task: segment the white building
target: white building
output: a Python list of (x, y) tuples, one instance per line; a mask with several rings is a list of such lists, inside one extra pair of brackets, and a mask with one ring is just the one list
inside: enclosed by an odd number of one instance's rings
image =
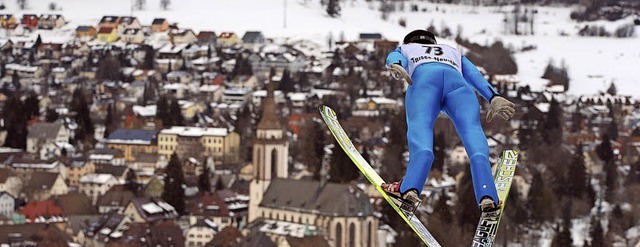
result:
[(185, 236), (185, 247), (191, 247), (204, 246), (213, 239), (214, 235), (218, 233), (220, 229), (219, 229), (218, 225), (207, 219), (197, 221), (194, 225), (190, 226)]
[(3, 215), (7, 217), (10, 217), (14, 211), (15, 207), (15, 198), (11, 195), (8, 193), (4, 191), (0, 191), (0, 215)]
[(99, 196), (103, 195), (114, 185), (118, 184), (118, 180), (114, 176), (110, 174), (86, 174), (80, 178), (79, 185), (79, 192), (83, 193), (92, 199), (92, 203), (95, 204)]

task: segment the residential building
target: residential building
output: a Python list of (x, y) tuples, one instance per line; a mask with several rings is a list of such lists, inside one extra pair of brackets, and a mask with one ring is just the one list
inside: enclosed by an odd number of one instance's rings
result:
[(172, 42), (174, 44), (194, 44), (198, 41), (197, 37), (194, 32), (190, 29), (174, 29), (169, 32), (169, 38)]
[(23, 186), (23, 182), (17, 174), (9, 168), (0, 168), (0, 191), (4, 191), (10, 194), (15, 198), (17, 198), (22, 190)]
[(38, 22), (38, 28), (41, 29), (56, 29), (60, 28), (65, 25), (66, 22), (63, 16), (59, 14), (42, 14), (39, 19)]
[(264, 44), (265, 42), (265, 38), (261, 31), (247, 31), (242, 38), (242, 42), (246, 44)]
[(59, 227), (53, 227), (50, 223), (41, 223), (19, 224), (4, 225), (0, 225), (0, 245), (5, 246), (67, 246), (71, 240)]
[(216, 234), (221, 228), (214, 223), (208, 220), (198, 220), (193, 224), (191, 225), (185, 234), (185, 247), (197, 247), (204, 246), (211, 241)]
[(63, 211), (56, 203), (52, 198), (48, 200), (44, 200), (32, 201), (28, 203), (20, 209), (20, 213), (24, 215), (29, 223), (60, 223), (65, 221), (65, 215)]
[(180, 157), (194, 157), (198, 158), (209, 157), (213, 157), (215, 162), (237, 162), (239, 158), (240, 137), (238, 133), (234, 132), (230, 132), (225, 128), (208, 128), (190, 127), (174, 126), (173, 128), (161, 130), (158, 136), (158, 154), (169, 156), (175, 152)]
[(219, 34), (217, 38), (217, 44), (221, 45), (222, 46), (232, 46), (238, 43), (239, 42), (239, 38), (238, 35), (233, 32), (223, 32)]
[(164, 220), (172, 220), (177, 218), (178, 214), (173, 206), (161, 200), (144, 198), (133, 198), (125, 208), (124, 215), (129, 217), (135, 222), (154, 222)]
[[(132, 223), (131, 218), (119, 213), (116, 211), (112, 211), (104, 215), (99, 219), (98, 223), (93, 225), (87, 229), (87, 236), (85, 242), (85, 246), (106, 246), (105, 242), (107, 242), (118, 239), (121, 239), (123, 233), (128, 230), (131, 223)], [(140, 241), (140, 238), (137, 238), (136, 241)]]
[(154, 198), (160, 198), (164, 190), (164, 181), (160, 178), (158, 176), (154, 176), (149, 179), (149, 181), (144, 185), (143, 189), (145, 197)]
[(144, 35), (141, 29), (137, 29), (127, 28), (128, 29), (124, 29), (121, 36), (121, 40), (127, 43), (140, 44), (144, 42)]
[(117, 179), (113, 175), (109, 174), (87, 174), (80, 178), (79, 183), (79, 192), (83, 193), (92, 199), (92, 203), (95, 204), (97, 201), (98, 197), (103, 195), (112, 187), (118, 183)]
[(164, 32), (168, 30), (169, 28), (169, 22), (164, 18), (155, 18), (152, 22), (151, 27), (151, 31), (154, 32)]
[(243, 105), (248, 102), (251, 98), (252, 92), (252, 90), (248, 88), (239, 88), (233, 87), (235, 88), (228, 88), (223, 91), (222, 100), (223, 102), (231, 104), (236, 104)]
[(102, 149), (96, 149), (89, 151), (89, 157), (88, 157), (90, 161), (96, 164), (104, 164), (121, 165), (125, 165), (125, 160), (124, 156), (123, 151), (116, 149), (112, 149), (104, 148)]
[(78, 26), (76, 29), (76, 37), (82, 40), (90, 40), (95, 38), (97, 34), (97, 31), (95, 27), (91, 26)]
[(48, 199), (53, 196), (58, 195), (63, 195), (68, 193), (68, 187), (63, 178), (60, 174), (47, 172), (32, 172), (26, 176), (27, 181), (24, 187), (23, 191), (27, 196), (31, 200), (44, 200)]
[(95, 173), (95, 166), (94, 162), (90, 161), (85, 157), (74, 157), (65, 162), (66, 166), (67, 175), (66, 180), (68, 185), (72, 187), (78, 187), (79, 185), (80, 178), (87, 174)]
[(62, 48), (63, 44), (61, 43), (42, 43), (37, 47), (36, 52), (36, 57), (40, 59), (50, 59), (59, 60), (62, 55)]
[(5, 28), (16, 24), (17, 22), (17, 20), (13, 14), (0, 14), (0, 27)]
[(190, 209), (189, 220), (191, 224), (195, 224), (199, 221), (205, 220), (211, 226), (216, 226), (217, 231), (228, 226), (232, 226), (236, 227), (238, 226), (237, 222), (234, 222), (234, 215), (225, 201), (217, 192), (211, 192), (207, 193), (204, 193)]
[(0, 215), (2, 215), (8, 218), (12, 215), (15, 209), (15, 197), (5, 191), (0, 191)]
[(34, 29), (38, 27), (38, 21), (39, 19), (37, 15), (33, 14), (24, 14), (21, 20), (21, 23), (25, 28), (30, 29)]
[(28, 127), (27, 143), (27, 147), (26, 151), (29, 153), (40, 153), (41, 149), (47, 144), (64, 143), (68, 143), (70, 138), (70, 132), (64, 125), (57, 123), (37, 122)]
[(98, 25), (98, 29), (103, 28), (115, 28), (117, 29), (120, 17), (116, 16), (103, 16), (100, 21)]
[(98, 212), (101, 214), (105, 214), (110, 212), (115, 211), (119, 213), (123, 213), (125, 208), (129, 203), (135, 196), (133, 192), (124, 188), (124, 185), (115, 185), (108, 190), (104, 195), (100, 196), (97, 202)]
[(122, 16), (118, 19), (118, 23), (117, 28), (119, 34), (122, 34), (125, 30), (130, 29), (136, 29), (140, 30), (142, 27), (137, 17), (129, 16)]
[(94, 226), (98, 226), (103, 215), (67, 215), (68, 220), (65, 226), (64, 230), (67, 235), (70, 235), (74, 243), (78, 243), (82, 246), (88, 246), (87, 239), (88, 229), (90, 229)]
[[(140, 239), (145, 237), (145, 241), (148, 241), (148, 246), (171, 246), (180, 247), (184, 246), (185, 241), (184, 236), (184, 232), (181, 225), (173, 221), (158, 221), (160, 222), (146, 223), (131, 223), (128, 228), (118, 240), (118, 243), (122, 246), (135, 246), (140, 244)], [(148, 237), (150, 233), (153, 233), (151, 238)]]
[[(6, 69), (5, 78), (12, 76), (15, 73), (17, 73), (20, 79), (20, 82), (23, 88), (33, 83), (44, 75), (45, 72), (42, 66), (38, 66), (24, 65), (14, 63), (10, 63), (5, 65), (5, 71)], [(14, 50), (20, 50), (24, 47), (14, 46)], [(31, 51), (36, 53), (35, 49), (31, 50), (30, 48), (24, 48)]]
[(63, 180), (67, 178), (66, 169), (63, 163), (58, 160), (54, 159), (45, 160), (33, 159), (32, 157), (25, 156), (16, 159), (11, 165), (13, 169), (19, 176), (24, 178), (27, 175), (34, 172), (42, 172), (55, 173), (60, 174)]
[(105, 27), (101, 27), (98, 31), (97, 36), (98, 40), (102, 42), (108, 43), (115, 42), (118, 38), (117, 28)]
[(217, 41), (217, 35), (212, 31), (200, 31), (197, 36), (197, 43), (200, 45), (215, 45)]
[(119, 166), (108, 164), (96, 164), (95, 167), (95, 173), (104, 174), (109, 174), (113, 175), (120, 184), (124, 184), (126, 180), (127, 175), (130, 171), (130, 169), (128, 165), (123, 165)]
[(152, 154), (157, 153), (158, 148), (157, 143), (157, 137), (158, 131), (154, 130), (130, 129), (118, 129), (110, 134), (106, 141), (108, 148), (123, 151), (125, 161), (135, 161), (137, 155), (143, 153)]

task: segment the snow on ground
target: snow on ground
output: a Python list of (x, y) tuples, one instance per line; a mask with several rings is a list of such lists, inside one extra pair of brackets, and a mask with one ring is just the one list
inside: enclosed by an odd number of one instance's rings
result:
[[(518, 76), (521, 82), (539, 91), (547, 81), (539, 78), (551, 58), (558, 67), (562, 62), (567, 66), (571, 81), (569, 94), (593, 94), (606, 90), (610, 83), (614, 81), (620, 93), (640, 97), (640, 70), (635, 68), (640, 60), (639, 27), (635, 29), (636, 37), (627, 39), (592, 37), (580, 37), (575, 34), (584, 24), (573, 22), (569, 17), (573, 7), (536, 7), (534, 36), (518, 36), (505, 34), (503, 18), (513, 7), (476, 7), (460, 5), (434, 4), (422, 1), (415, 2), (427, 12), (409, 12), (410, 1), (405, 6), (405, 11), (392, 13), (387, 21), (381, 20), (377, 2), (366, 2), (362, 0), (343, 0), (341, 17), (331, 19), (318, 1), (304, 0), (173, 0), (168, 10), (161, 10), (159, 0), (146, 0), (145, 10), (132, 9), (133, 0), (28, 0), (28, 9), (23, 11), (17, 9), (15, 1), (4, 1), (7, 8), (0, 13), (11, 13), (20, 16), (24, 13), (61, 13), (69, 22), (65, 34), (57, 33), (43, 39), (59, 40), (70, 37), (73, 29), (79, 25), (96, 25), (103, 15), (132, 15), (138, 17), (143, 25), (149, 25), (154, 18), (162, 17), (184, 28), (191, 28), (195, 31), (210, 30), (218, 32), (232, 31), (242, 35), (247, 31), (259, 30), (271, 38), (308, 39), (326, 47), (329, 35), (334, 40), (355, 40), (360, 32), (377, 32), (391, 40), (400, 40), (409, 31), (419, 28), (425, 28), (432, 23), (439, 31), (445, 25), (455, 34), (460, 26), (464, 37), (481, 44), (490, 44), (496, 40), (500, 40), (517, 50), (525, 46), (533, 45), (538, 48), (531, 51), (515, 53), (515, 57), (519, 67)], [(611, 32), (624, 23), (632, 22), (631, 18), (615, 22), (601, 21), (594, 23), (605, 27)], [(397, 25), (399, 18), (404, 18), (407, 23), (407, 28)], [(55, 2), (59, 10), (49, 11), (50, 2)], [(454, 43), (450, 40), (441, 40), (445, 43)]]

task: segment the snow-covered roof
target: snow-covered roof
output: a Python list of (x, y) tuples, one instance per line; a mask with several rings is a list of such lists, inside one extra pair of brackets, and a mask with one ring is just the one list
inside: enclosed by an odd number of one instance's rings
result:
[(288, 96), (290, 100), (295, 101), (302, 101), (306, 100), (308, 96), (307, 93), (295, 92), (291, 92), (293, 93), (288, 93)]
[(141, 207), (146, 213), (151, 214), (155, 214), (163, 212), (163, 209), (159, 206), (152, 202), (144, 204)]
[(227, 136), (229, 131), (225, 128), (210, 128), (190, 127), (178, 126), (174, 126), (169, 129), (165, 129), (161, 130), (160, 134), (172, 135), (187, 136), (193, 137), (212, 136)]
[(7, 64), (5, 65), (5, 69), (10, 70), (12, 70), (24, 72), (28, 72), (32, 73), (37, 71), (39, 67), (26, 65), (15, 64), (11, 63), (13, 64)]
[(143, 106), (136, 105), (132, 107), (132, 109), (134, 113), (135, 114), (142, 117), (152, 117), (156, 115), (157, 107), (158, 106), (154, 105)]
[(105, 184), (110, 180), (116, 180), (116, 178), (111, 174), (86, 174), (79, 179), (80, 183), (84, 183), (101, 184)]

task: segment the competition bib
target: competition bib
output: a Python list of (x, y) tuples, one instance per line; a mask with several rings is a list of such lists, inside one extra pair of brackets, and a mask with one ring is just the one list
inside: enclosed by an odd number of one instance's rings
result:
[(434, 45), (417, 44), (411, 43), (412, 44), (401, 45), (401, 54), (408, 59), (409, 76), (411, 76), (416, 67), (421, 64), (434, 62), (446, 64), (452, 66), (462, 74), (461, 69), (461, 53), (456, 49), (450, 46), (442, 44)]

